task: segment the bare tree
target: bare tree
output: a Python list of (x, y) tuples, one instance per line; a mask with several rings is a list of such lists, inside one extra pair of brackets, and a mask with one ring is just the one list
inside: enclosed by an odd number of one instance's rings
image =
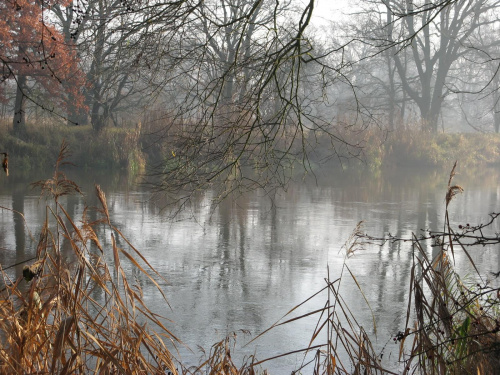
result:
[(168, 99), (161, 106), (169, 118), (164, 120), (164, 134), (169, 149), (165, 157), (151, 172), (151, 180), (158, 191), (174, 193), (177, 199), (187, 200), (194, 191), (211, 186), (217, 181), (219, 189), (217, 199), (235, 191), (264, 187), (271, 189), (285, 185), (292, 176), (294, 168), (300, 164), (307, 172), (311, 168), (309, 156), (318, 139), (328, 139), (331, 154), (345, 154), (338, 149), (346, 145), (349, 150), (357, 150), (356, 145), (347, 144), (333, 124), (333, 118), (320, 118), (313, 107), (314, 103), (324, 100), (324, 87), (339, 75), (326, 73), (339, 67), (326, 64), (326, 57), (306, 32), (314, 7), (314, 0), (309, 1), (302, 10), (274, 0), (227, 0), (223, 1), (205, 1), (184, 9), (184, 20), (174, 30), (154, 8), (145, 21), (152, 25), (148, 41), (152, 40), (151, 35), (157, 35), (156, 43), (147, 43), (155, 53), (155, 58), (151, 59), (152, 52), (141, 56), (142, 65), (155, 65), (149, 78), (162, 93), (169, 92)]
[(500, 128), (500, 76), (499, 72), (500, 60), (500, 43), (496, 40), (499, 24), (491, 23), (477, 30), (471, 37), (474, 42), (472, 51), (464, 58), (458, 60), (458, 69), (453, 75), (453, 81), (449, 85), (449, 89), (456, 95), (465, 124), (476, 130), (485, 132), (490, 131), (498, 132)]
[[(134, 62), (141, 49), (136, 42), (139, 37), (134, 34), (144, 32), (148, 27), (130, 29), (127, 24), (136, 22), (136, 18), (142, 19), (141, 13), (132, 8), (132, 4), (120, 1), (87, 0), (89, 1), (75, 0), (67, 7), (57, 5), (51, 8), (57, 17), (67, 42), (77, 45), (82, 61), (83, 68), (86, 72), (87, 82), (85, 94), (92, 126), (97, 131), (102, 130), (111, 120), (116, 126), (118, 110), (126, 108), (126, 102), (134, 95), (141, 97), (137, 93), (143, 87), (138, 83), (139, 69)], [(73, 117), (76, 123), (86, 122), (86, 115), (81, 113), (74, 113)]]
[[(361, 0), (358, 10), (351, 15), (352, 32), (347, 37), (356, 42), (355, 49), (367, 51), (361, 56), (357, 53), (358, 73), (365, 67), (365, 77), (371, 77), (370, 86), (362, 85), (360, 92), (376, 88), (383, 91), (389, 100), (386, 106), (390, 125), (396, 110), (395, 104), (400, 104), (400, 113), (403, 119), (408, 108), (414, 107), (419, 114), (424, 129), (436, 132), (443, 107), (453, 105), (454, 95), (460, 92), (484, 92), (484, 87), (493, 83), (494, 75), (489, 68), (486, 74), (484, 67), (488, 60), (495, 60), (493, 51), (499, 42), (484, 37), (489, 34), (494, 35), (500, 24), (497, 1), (480, 0), (476, 1), (430, 1), (385, 0), (381, 3), (373, 0)], [(480, 75), (483, 84), (482, 88), (478, 88), (476, 77), (465, 78), (464, 65), (469, 65), (468, 70), (483, 71)], [(381, 72), (384, 65), (386, 73)]]
[(392, 50), (388, 48), (381, 48), (380, 43), (389, 39), (387, 25), (393, 22), (393, 13), (378, 6), (370, 6), (365, 9), (361, 8), (339, 27), (344, 31), (343, 39), (349, 43), (349, 59), (352, 63), (350, 71), (346, 73), (355, 84), (357, 105), (356, 111), (363, 112), (379, 125), (390, 130), (394, 130), (396, 121), (404, 118), (405, 102), (401, 82), (398, 78)]
[[(498, 1), (449, 1), (436, 3), (426, 0), (421, 2), (389, 0), (384, 3), (395, 19), (387, 24), (389, 39), (388, 47), (393, 51), (394, 61), (404, 90), (419, 108), (422, 120), (425, 126), (432, 131), (437, 131), (438, 125), (438, 120), (444, 100), (451, 93), (447, 86), (447, 81), (454, 66), (458, 59), (469, 54), (478, 46), (474, 44), (473, 33), (489, 24), (498, 24), (499, 20), (496, 10), (500, 4)], [(402, 56), (407, 53), (411, 55), (411, 65), (403, 63)]]

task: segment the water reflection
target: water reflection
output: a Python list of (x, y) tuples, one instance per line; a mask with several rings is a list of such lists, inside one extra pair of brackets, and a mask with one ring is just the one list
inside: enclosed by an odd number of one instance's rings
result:
[[(287, 191), (275, 196), (274, 201), (257, 191), (244, 196), (226, 200), (216, 207), (211, 206), (211, 191), (200, 194), (189, 209), (171, 220), (168, 212), (162, 212), (149, 201), (147, 192), (131, 187), (128, 180), (118, 175), (74, 175), (69, 177), (82, 184), (86, 195), (67, 197), (64, 203), (68, 213), (78, 219), (86, 206), (99, 206), (92, 183), (100, 184), (107, 196), (113, 223), (168, 281), (164, 288), (172, 308), (157, 304), (160, 299), (153, 288), (148, 288), (151, 282), (130, 268), (130, 277), (143, 288), (145, 298), (155, 311), (172, 319), (171, 328), (195, 353), (181, 349), (182, 357), (193, 364), (198, 358), (197, 344), (207, 348), (233, 330), (248, 329), (253, 337), (266, 329), (292, 307), (301, 302), (323, 287), (328, 264), (332, 280), (340, 276), (344, 256), (340, 249), (358, 222), (364, 220), (364, 232), (378, 236), (387, 233), (407, 238), (421, 229), (439, 230), (443, 227), (444, 197), (449, 177), (436, 173), (404, 173), (399, 171), (380, 176), (352, 173), (318, 176), (318, 180), (302, 181), (291, 185)], [(412, 253), (406, 242), (366, 246), (348, 261), (373, 309), (377, 325), (376, 347), (380, 350), (404, 324)], [(484, 222), (488, 212), (498, 211), (498, 172), (486, 171), (480, 176), (457, 176), (456, 182), (465, 187), (465, 192), (452, 203), (450, 213), (453, 225)], [(0, 219), (0, 262), (4, 267), (34, 256), (36, 244), (29, 237), (23, 221), (11, 211), (3, 210)], [(44, 202), (21, 181), (4, 181), (0, 181), (0, 205), (24, 213), (30, 230), (37, 239), (45, 215)], [(314, 328), (314, 320), (310, 319), (273, 331), (244, 351), (262, 358), (305, 347)], [(368, 332), (375, 333), (371, 323), (371, 315), (353, 281), (348, 278), (342, 284), (344, 298)], [(484, 271), (500, 271), (500, 260), (495, 249), (486, 248), (472, 255)], [(273, 373), (289, 373), (301, 358), (289, 358), (278, 363), (269, 365)], [(110, 247), (110, 234), (103, 229), (99, 235), (104, 246)], [(457, 265), (467, 272), (467, 259), (458, 256)], [(323, 306), (324, 300), (311, 301), (308, 310)], [(89, 220), (95, 220), (99, 217), (95, 210), (89, 210)], [(385, 351), (398, 351), (389, 344)], [(429, 246), (429, 257), (436, 250)], [(127, 247), (122, 241), (118, 246)]]

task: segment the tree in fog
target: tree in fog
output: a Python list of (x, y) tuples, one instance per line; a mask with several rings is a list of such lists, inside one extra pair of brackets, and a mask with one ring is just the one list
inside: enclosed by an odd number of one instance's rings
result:
[(444, 100), (450, 93), (448, 86), (448, 81), (458, 59), (467, 57), (477, 46), (472, 37), (474, 33), (487, 25), (499, 22), (495, 11), (500, 2), (482, 0), (449, 2), (445, 8), (438, 8), (430, 1), (414, 2), (408, 1), (392, 0), (385, 3), (388, 10), (392, 15), (392, 19), (387, 24), (389, 38), (387, 47), (392, 50), (397, 71), (405, 93), (415, 102), (419, 109), (422, 121), (427, 128), (435, 132), (438, 128), (438, 120)]
[[(150, 17), (151, 33), (157, 36), (155, 43), (148, 43), (154, 54), (155, 69), (151, 72), (150, 81), (162, 90), (158, 98), (167, 98), (160, 107), (166, 118), (160, 119), (169, 148), (166, 158), (158, 164), (152, 174), (157, 189), (177, 193), (184, 192), (186, 198), (192, 192), (221, 180), (219, 195), (224, 196), (235, 190), (240, 191), (262, 186), (271, 188), (285, 184), (291, 176), (294, 165), (300, 162), (307, 170), (309, 163), (308, 157), (319, 139), (329, 139), (328, 145), (334, 154), (345, 145), (330, 118), (320, 118), (312, 106), (323, 99), (325, 82), (336, 77), (325, 73), (324, 59), (306, 32), (313, 10), (312, 0), (302, 10), (274, 0), (227, 0), (202, 2), (192, 8), (184, 8), (184, 18), (175, 29), (161, 17), (156, 18), (154, 8)], [(143, 67), (152, 54), (147, 52), (141, 61)]]
[(26, 131), (26, 102), (30, 101), (50, 111), (63, 115), (68, 105), (67, 98), (71, 97), (73, 106), (78, 107), (83, 106), (82, 96), (80, 91), (83, 85), (82, 75), (78, 67), (74, 49), (65, 43), (61, 34), (47, 19), (49, 4), (28, 0), (19, 0), (14, 3), (7, 1), (0, 1), (0, 8), (2, 12), (0, 19), (0, 56), (2, 76), (0, 80), (0, 98), (5, 99), (6, 86), (9, 81), (15, 81), (16, 92), (14, 104), (13, 129), (18, 136), (24, 136)]
[[(82, 62), (82, 66), (86, 73), (87, 84), (85, 91), (86, 102), (89, 108), (89, 120), (95, 130), (99, 131), (110, 123), (117, 124), (117, 114), (121, 111), (127, 113), (126, 108), (134, 104), (138, 105), (138, 98), (143, 97), (138, 92), (145, 87), (139, 83), (139, 79), (141, 72), (135, 61), (142, 48), (137, 44), (138, 35), (147, 31), (147, 25), (140, 28), (129, 27), (135, 22), (143, 19), (142, 14), (130, 7), (136, 5), (118, 0), (114, 1), (95, 0), (79, 1), (74, 0), (65, 7), (58, 3), (50, 9), (56, 15), (66, 41), (77, 46)], [(74, 112), (73, 116), (76, 123), (82, 123), (87, 121), (87, 115)]]
[(500, 74), (499, 70), (500, 64), (500, 44), (496, 37), (499, 31), (498, 24), (492, 23), (477, 30), (471, 37), (474, 41), (474, 50), (464, 58), (458, 60), (458, 68), (449, 86), (456, 95), (458, 106), (462, 115), (463, 122), (474, 130), (483, 131), (494, 131), (498, 133), (500, 129)]
[(382, 12), (376, 12), (369, 8), (365, 10), (361, 9), (339, 27), (345, 32), (341, 37), (348, 45), (348, 59), (351, 63), (350, 70), (347, 74), (355, 87), (355, 96), (351, 96), (350, 101), (357, 104), (352, 110), (391, 130), (395, 129), (395, 123), (405, 117), (405, 102), (403, 92), (397, 74), (393, 56), (389, 49), (380, 50), (380, 47), (371, 41), (376, 40), (387, 40), (387, 24), (390, 20), (390, 14)]
[[(357, 37), (372, 47), (372, 54), (367, 61), (384, 58), (387, 74), (382, 82), (387, 88), (388, 96), (402, 104), (403, 113), (408, 99), (417, 107), (424, 128), (434, 132), (438, 131), (438, 121), (447, 98), (460, 91), (468, 88), (460, 70), (463, 61), (473, 59), (478, 50), (489, 51), (496, 43), (481, 43), (476, 37), (489, 29), (498, 27), (498, 1), (453, 1), (435, 2), (427, 0), (418, 1), (388, 0), (382, 4), (371, 0), (363, 0), (358, 14), (363, 21), (359, 23)], [(402, 90), (401, 94), (396, 95), (394, 88), (400, 85)]]
[[(259, 25), (270, 25), (275, 17), (283, 13), (289, 6), (289, 1), (279, 5), (276, 10), (269, 7), (270, 3), (260, 2), (255, 4), (247, 0), (210, 0), (202, 2), (199, 9), (200, 19), (199, 30), (193, 29), (195, 36), (199, 36), (197, 45), (206, 45), (206, 69), (205, 73), (207, 81), (213, 81), (224, 75), (224, 81), (220, 98), (224, 104), (229, 104), (243, 99), (246, 93), (246, 89), (250, 83), (250, 70), (254, 67), (256, 62), (251, 58), (259, 47), (256, 42), (256, 37), (255, 33), (259, 31)], [(245, 16), (255, 5), (247, 24), (242, 27), (236, 22), (240, 18)], [(224, 26), (220, 31), (220, 25)]]

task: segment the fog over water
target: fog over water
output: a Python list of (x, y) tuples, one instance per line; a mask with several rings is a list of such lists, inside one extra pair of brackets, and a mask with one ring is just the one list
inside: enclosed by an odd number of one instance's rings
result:
[[(363, 221), (363, 231), (376, 237), (389, 233), (407, 238), (425, 228), (435, 231), (443, 228), (447, 176), (442, 173), (419, 171), (394, 171), (376, 176), (366, 173), (341, 173), (308, 181), (297, 181), (271, 199), (258, 191), (224, 202), (216, 208), (210, 206), (211, 192), (207, 191), (188, 209), (172, 219), (167, 211), (161, 211), (150, 201), (148, 192), (127, 184), (127, 180), (113, 175), (104, 176), (76, 175), (71, 177), (83, 183), (84, 197), (66, 197), (66, 210), (78, 220), (86, 203), (97, 207), (97, 199), (93, 197), (93, 182), (100, 183), (106, 194), (112, 221), (168, 282), (162, 285), (172, 309), (165, 305), (149, 280), (125, 267), (143, 289), (145, 300), (153, 310), (172, 320), (167, 325), (193, 352), (180, 346), (179, 351), (186, 364), (196, 364), (200, 356), (199, 345), (208, 351), (212, 344), (234, 331), (238, 333), (237, 342), (243, 344), (264, 331), (291, 309), (324, 287), (328, 267), (332, 281), (340, 276), (344, 256), (343, 245), (359, 221)], [(350, 276), (343, 274), (341, 294), (360, 323), (371, 336), (378, 352), (384, 348), (384, 359), (397, 368), (397, 346), (390, 340), (404, 325), (413, 252), (407, 242), (381, 245), (368, 244), (346, 261), (371, 305), (377, 328), (376, 336), (370, 311)], [(499, 211), (498, 171), (490, 170), (478, 175), (457, 175), (454, 180), (466, 190), (451, 203), (450, 218), (455, 229), (460, 224), (487, 222), (489, 212)], [(260, 359), (303, 348), (308, 344), (317, 316), (274, 329), (234, 354), (235, 362), (243, 356), (254, 354)], [(35, 192), (27, 188), (27, 181), (0, 180), (0, 206), (24, 212), (28, 228), (36, 240), (45, 214), (44, 203)], [(0, 261), (3, 268), (34, 256), (36, 244), (30, 240), (21, 219), (5, 208), (0, 215)], [(485, 274), (500, 271), (498, 247), (476, 248), (471, 255)], [(263, 364), (274, 374), (287, 374), (299, 366), (303, 356), (291, 356)], [(293, 313), (292, 317), (322, 307), (327, 295), (321, 295)], [(456, 266), (463, 275), (472, 275), (472, 268), (461, 252), (456, 253)], [(111, 263), (112, 257), (109, 233), (103, 232), (100, 237)], [(13, 277), (21, 273), (21, 266), (8, 271)], [(323, 343), (326, 337), (319, 337), (315, 344)], [(248, 330), (248, 337), (238, 330)], [(500, 231), (497, 224), (491, 231)]]

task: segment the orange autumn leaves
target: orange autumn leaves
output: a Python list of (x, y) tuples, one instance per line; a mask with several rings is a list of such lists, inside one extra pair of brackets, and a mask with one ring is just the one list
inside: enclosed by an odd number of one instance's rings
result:
[(71, 98), (73, 106), (84, 107), (84, 99), (81, 90), (84, 85), (84, 75), (78, 67), (78, 61), (75, 48), (71, 43), (66, 43), (64, 37), (50, 22), (50, 7), (57, 3), (63, 6), (69, 5), (70, 1), (0, 0), (0, 69), (0, 100), (5, 99), (5, 82), (15, 80), (20, 76), (27, 76), (31, 86), (37, 85), (38, 89), (42, 88), (45, 95), (55, 104), (65, 109), (67, 105), (68, 98)]

